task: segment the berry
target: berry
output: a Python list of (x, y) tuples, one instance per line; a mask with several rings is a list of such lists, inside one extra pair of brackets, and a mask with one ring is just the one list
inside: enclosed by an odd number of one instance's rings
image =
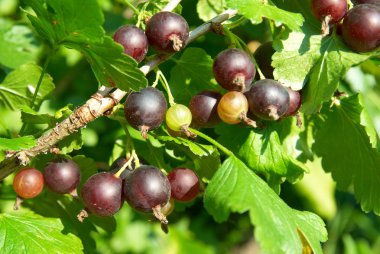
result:
[(311, 9), (314, 15), (318, 20), (322, 21), (325, 17), (330, 16), (329, 24), (333, 24), (338, 23), (344, 16), (346, 14), (348, 7), (347, 0), (312, 0), (311, 3)]
[(197, 127), (212, 127), (216, 125), (220, 121), (219, 117), (217, 113), (217, 106), (222, 96), (220, 93), (213, 91), (203, 91), (192, 97), (189, 104), (189, 108), (192, 114), (193, 124)]
[(144, 212), (152, 212), (152, 209), (158, 207), (158, 206), (163, 207), (166, 205), (170, 198), (171, 193), (170, 188), (170, 184), (167, 178), (159, 169), (152, 166), (145, 165), (138, 168), (133, 172), (125, 179), (124, 188), (124, 195), (126, 200), (131, 207), (139, 211)]
[(189, 29), (188, 24), (185, 19), (181, 16), (175, 13), (169, 12), (159, 12), (151, 17), (146, 26), (146, 35), (148, 39), (150, 45), (157, 51), (163, 53), (173, 53), (181, 50), (186, 44), (187, 40), (189, 36)]
[(171, 196), (176, 200), (184, 202), (187, 202), (195, 199), (199, 192), (200, 186), (199, 179), (197, 175), (191, 170), (186, 168), (177, 168), (172, 171), (167, 176), (171, 186)]
[(123, 200), (122, 199), (122, 180), (111, 173), (107, 172), (101, 172), (90, 177), (83, 186), (81, 193), (81, 196), (85, 205), (86, 209), (90, 211), (96, 215), (103, 216), (111, 216), (115, 214), (121, 208)]
[(251, 89), (246, 95), (248, 100), (250, 111), (257, 116), (262, 119), (267, 120), (277, 120), (286, 113), (289, 107), (289, 94), (286, 88), (276, 81), (268, 79), (264, 79), (256, 82)]
[(140, 29), (135, 26), (131, 25), (126, 25), (119, 28), (115, 33), (113, 37), (114, 41), (120, 44), (124, 47), (124, 53), (134, 58), (137, 62), (141, 62), (145, 57), (148, 50), (148, 40), (144, 32)]
[(301, 99), (301, 95), (299, 91), (295, 91), (289, 88), (287, 88), (287, 89), (289, 96), (289, 105), (288, 109), (284, 115), (282, 116), (285, 117), (296, 115), (301, 105), (302, 100)]
[(258, 47), (254, 54), (254, 57), (258, 66), (259, 66), (261, 71), (264, 75), (266, 78), (273, 79), (273, 73), (274, 69), (271, 65), (272, 61), (272, 56), (275, 52), (275, 51), (272, 46), (272, 42), (266, 42)]
[(192, 120), (192, 115), (190, 109), (185, 106), (181, 104), (175, 104), (168, 109), (166, 113), (166, 123), (169, 128), (174, 131), (178, 131), (182, 130), (190, 125)]
[(18, 172), (15, 176), (13, 182), (13, 187), (18, 196), (24, 199), (28, 199), (33, 198), (40, 194), (43, 189), (44, 183), (44, 181), (42, 173), (38, 170), (34, 168), (27, 168)]
[(43, 173), (46, 186), (52, 191), (61, 194), (69, 193), (75, 190), (80, 182), (81, 177), (80, 170), (78, 166), (74, 161), (67, 159), (58, 159), (53, 162), (49, 163), (45, 168)]
[(380, 5), (361, 4), (356, 6), (349, 11), (347, 15), (344, 19), (343, 24), (342, 35), (345, 42), (352, 50), (359, 52), (366, 52), (371, 51), (377, 48), (380, 44)]
[(218, 114), (221, 119), (226, 123), (231, 124), (237, 124), (243, 121), (247, 124), (251, 125), (256, 128), (255, 122), (247, 118), (248, 106), (248, 102), (246, 98), (243, 93), (235, 91), (230, 91), (223, 96), (220, 101), (217, 108)]
[(214, 76), (217, 82), (224, 88), (231, 91), (248, 91), (250, 88), (256, 72), (255, 66), (251, 58), (248, 54), (243, 51), (239, 49), (228, 49), (219, 53), (215, 59), (213, 64), (213, 68)]
[(134, 128), (140, 130), (143, 137), (146, 138), (149, 130), (155, 129), (159, 127), (164, 119), (167, 107), (167, 104), (164, 96), (162, 92), (152, 87), (148, 87), (137, 92), (132, 92), (127, 98), (125, 104), (124, 110), (125, 116), (129, 124)]

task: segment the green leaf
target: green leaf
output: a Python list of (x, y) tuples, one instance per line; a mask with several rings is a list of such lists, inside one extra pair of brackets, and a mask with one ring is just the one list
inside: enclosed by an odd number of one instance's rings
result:
[(80, 1), (72, 0), (67, 0), (63, 1), (57, 0), (30, 0), (25, 2), (30, 6), (31, 6), (35, 13), (28, 13), (28, 17), (41, 37), (45, 39), (54, 47), (62, 43), (89, 44), (96, 42), (100, 42), (103, 40), (104, 32), (102, 25), (104, 21), (103, 14), (96, 0), (84, 0)]
[(227, 220), (231, 212), (243, 213), (248, 211), (252, 223), (255, 227), (255, 237), (258, 241), (261, 247), (263, 252), (276, 254), (281, 253), (301, 253), (304, 246), (298, 232), (302, 232), (314, 253), (322, 253), (320, 242), (327, 241), (327, 232), (323, 221), (316, 215), (309, 212), (301, 212), (293, 209), (286, 205), (266, 183), (261, 178), (256, 175), (241, 161), (232, 155), (223, 163), (221, 168), (216, 173), (206, 189), (204, 200), (206, 209), (219, 222)]
[(213, 18), (222, 12), (224, 8), (223, 7), (225, 4), (225, 0), (199, 0), (197, 4), (197, 12), (199, 16), (200, 19), (204, 21), (207, 21)]
[(160, 136), (156, 136), (157, 139), (165, 143), (169, 143), (172, 142), (179, 145), (187, 147), (194, 155), (199, 156), (208, 156), (215, 152), (215, 150), (214, 146), (197, 143), (185, 138), (168, 136), (170, 135), (168, 133), (166, 136), (162, 135)]
[(128, 91), (131, 89), (136, 90), (147, 85), (147, 81), (144, 75), (137, 67), (136, 61), (127, 55), (123, 53), (123, 49), (121, 45), (115, 43), (111, 37), (106, 36), (102, 43), (96, 43), (90, 44), (84, 47), (78, 47), (75, 45), (71, 45), (75, 48), (83, 52), (91, 66), (100, 84), (111, 86), (115, 86), (123, 90)]
[(64, 227), (59, 219), (51, 218), (46, 218), (31, 214), (22, 215), (18, 214), (0, 214), (0, 248), (4, 254), (23, 253), (37, 254), (44, 253), (82, 253), (83, 246), (79, 238), (70, 233), (68, 234), (61, 233)]
[[(231, 150), (243, 161), (256, 172), (279, 177), (286, 177), (291, 181), (297, 180), (307, 169), (303, 164), (292, 157), (282, 144), (277, 131), (274, 129), (273, 125), (268, 125), (264, 130), (260, 130), (248, 128), (241, 128), (241, 126), (223, 125), (217, 128), (217, 132), (220, 136), (219, 141)], [(283, 124), (285, 123), (276, 123), (276, 125)]]
[(57, 121), (55, 121), (54, 117), (48, 114), (40, 114), (35, 111), (29, 107), (27, 106), (22, 106), (20, 107), (21, 111), (21, 119), (24, 124), (47, 124), (49, 128), (50, 127), (53, 127)]
[(9, 139), (4, 138), (0, 138), (0, 150), (5, 150), (18, 151), (31, 148), (32, 147), (36, 145), (36, 141), (33, 136), (26, 136), (22, 137)]
[(323, 37), (320, 34), (321, 23), (316, 21), (310, 12), (309, 8), (305, 8), (305, 1), (295, 0), (293, 5), (280, 4), (280, 6), (303, 14), (307, 22), (302, 27), (302, 31), (289, 33), (281, 33), (275, 41), (274, 47), (277, 52), (272, 56), (272, 66), (275, 67), (274, 74), (274, 78), (297, 91), (303, 88), (303, 98), (302, 111), (307, 114), (311, 114), (317, 112), (321, 107), (322, 103), (330, 100), (338, 86), (339, 82), (351, 66), (356, 65), (379, 53), (380, 52), (374, 52), (366, 54), (360, 54), (352, 52), (337, 35), (335, 31), (329, 36)]
[(23, 64), (36, 61), (41, 48), (37, 45), (35, 40), (32, 34), (32, 30), (26, 26), (20, 25), (15, 25), (10, 22), (0, 18), (0, 64), (12, 69), (16, 68)]
[[(35, 10), (35, 15), (31, 13), (27, 14), (33, 25), (42, 37), (50, 42), (51, 46), (55, 48), (60, 45), (75, 49), (82, 52), (85, 56), (90, 64), (99, 83), (103, 85), (114, 86), (126, 91), (130, 89), (137, 90), (142, 87), (147, 85), (147, 81), (143, 73), (137, 68), (137, 64), (134, 59), (123, 53), (122, 46), (114, 42), (111, 37), (106, 36), (102, 26), (104, 20), (102, 12), (96, 0), (86, 0), (82, 1), (70, 0), (65, 1), (55, 0), (46, 0), (44, 1), (34, 0), (27, 3)], [(44, 4), (46, 1), (46, 9)]]
[(312, 148), (318, 156), (322, 157), (322, 166), (326, 172), (331, 172), (333, 178), (337, 183), (337, 188), (341, 190), (348, 190), (352, 184), (356, 199), (359, 201), (363, 210), (367, 212), (373, 210), (376, 214), (380, 214), (380, 167), (380, 153), (370, 141), (370, 134), (366, 132), (369, 126), (365, 123), (369, 121), (365, 117), (365, 112), (359, 95), (355, 95), (341, 100), (339, 106), (335, 106), (331, 109), (324, 109), (320, 116), (315, 118), (316, 126), (315, 142)]
[[(34, 64), (25, 64), (16, 69), (7, 75), (3, 82), (0, 85), (0, 101), (4, 102), (5, 106), (13, 110), (15, 110), (23, 106), (30, 106), (35, 89), (42, 71), (41, 67)], [(51, 77), (45, 73), (35, 102), (38, 106), (41, 102), (55, 87)]]
[(172, 69), (170, 75), (170, 79), (169, 83), (174, 97), (177, 103), (181, 103), (187, 105), (191, 97), (195, 94), (201, 91), (206, 90), (211, 90), (220, 89), (220, 87), (216, 85), (216, 80), (215, 82), (212, 69), (213, 61), (212, 59), (203, 49), (197, 48), (186, 48), (180, 59), (172, 59), (177, 63)]
[(275, 21), (276, 25), (278, 26), (282, 24), (286, 25), (290, 29), (296, 31), (300, 31), (300, 27), (303, 25), (304, 19), (301, 14), (291, 12), (278, 8), (272, 3), (265, 3), (261, 0), (226, 0), (228, 7), (232, 9), (237, 9), (239, 13), (243, 15), (254, 23), (261, 23), (264, 17)]

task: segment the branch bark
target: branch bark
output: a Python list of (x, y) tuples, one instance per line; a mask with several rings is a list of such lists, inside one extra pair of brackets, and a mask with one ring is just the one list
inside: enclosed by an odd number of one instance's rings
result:
[[(97, 92), (91, 96), (91, 97), (86, 103), (75, 110), (69, 117), (58, 124), (52, 129), (48, 131), (37, 140), (37, 145), (27, 150), (17, 152), (12, 154), (0, 163), (0, 180), (3, 179), (13, 172), (28, 164), (33, 157), (43, 153), (49, 153), (55, 146), (61, 140), (82, 128), (99, 117), (107, 114), (107, 113), (112, 111), (113, 107), (117, 105), (127, 93), (127, 92), (118, 89), (101, 86)], [(187, 44), (193, 41), (199, 37), (210, 31), (215, 23), (219, 24), (234, 16), (237, 12), (234, 10), (228, 10), (198, 27), (191, 32), (188, 39)], [(139, 69), (146, 75), (164, 61), (165, 61), (173, 55), (158, 55)]]

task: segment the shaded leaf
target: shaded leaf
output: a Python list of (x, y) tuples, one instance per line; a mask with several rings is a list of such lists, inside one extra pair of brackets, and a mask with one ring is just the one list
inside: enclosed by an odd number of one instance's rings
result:
[[(0, 85), (0, 100), (4, 102), (5, 106), (13, 110), (17, 109), (23, 106), (30, 106), (42, 69), (38, 66), (34, 64), (25, 64), (16, 69), (7, 75), (3, 82)], [(37, 95), (35, 104), (39, 105), (41, 102), (55, 87), (51, 77), (47, 74), (45, 74), (42, 81), (40, 88)]]
[(322, 163), (323, 169), (327, 172), (331, 172), (333, 178), (337, 183), (338, 189), (347, 191), (352, 184), (356, 198), (365, 212), (372, 211), (380, 215), (380, 189), (378, 188), (380, 184), (380, 152), (370, 143), (370, 134), (366, 131), (369, 126), (365, 123), (371, 120), (365, 118), (366, 115), (359, 94), (345, 99), (342, 99), (339, 106), (335, 106), (331, 109), (326, 108), (315, 121), (317, 126), (313, 148), (316, 154), (322, 158)]

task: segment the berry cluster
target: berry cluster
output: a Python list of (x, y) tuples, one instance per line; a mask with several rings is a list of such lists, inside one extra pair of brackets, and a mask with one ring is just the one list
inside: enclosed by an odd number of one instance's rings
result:
[(377, 0), (356, 0), (357, 5), (348, 11), (348, 7), (347, 0), (311, 0), (311, 8), (314, 15), (325, 24), (329, 25), (338, 24), (343, 19), (341, 30), (343, 39), (348, 46), (353, 50), (359, 52), (366, 52), (374, 50), (379, 47), (380, 43), (380, 2)]
[[(177, 168), (172, 170), (167, 176), (159, 169), (153, 166), (147, 165), (143, 165), (135, 169), (125, 166), (130, 164), (130, 160), (123, 159), (119, 159), (115, 162), (120, 166), (114, 169), (111, 165), (111, 170), (107, 172), (102, 172), (94, 175), (87, 180), (82, 188), (81, 195), (85, 208), (77, 217), (81, 220), (87, 216), (87, 211), (99, 216), (111, 216), (120, 210), (123, 204), (124, 200), (134, 209), (140, 212), (147, 213), (152, 213), (165, 226), (168, 222), (166, 218), (174, 209), (174, 200), (182, 202), (187, 202), (196, 198), (200, 190), (200, 185), (198, 177), (192, 170), (184, 168)], [(119, 174), (119, 172), (128, 172), (124, 174)], [(118, 173), (114, 173), (115, 169), (117, 169)]]
[(44, 185), (46, 185), (48, 189), (56, 193), (63, 194), (70, 194), (76, 197), (77, 195), (76, 190), (80, 182), (81, 176), (79, 167), (73, 160), (62, 158), (49, 163), (45, 168), (43, 173), (34, 168), (26, 168), (18, 172), (14, 178), (13, 187), (18, 196), (14, 209), (17, 210), (23, 199), (27, 199), (34, 198), (42, 192)]
[(26, 168), (18, 172), (14, 178), (13, 187), (18, 196), (15, 206), (16, 210), (24, 198), (27, 199), (34, 198), (42, 192), (44, 185), (50, 190), (56, 193), (63, 194), (70, 194), (77, 198), (81, 198), (86, 209), (77, 216), (81, 220), (87, 216), (87, 212), (100, 216), (111, 216), (118, 212), (126, 200), (131, 207), (138, 211), (143, 212), (153, 213), (163, 224), (167, 224), (166, 216), (169, 215), (174, 208), (174, 200), (182, 202), (188, 202), (196, 198), (200, 190), (200, 184), (198, 176), (191, 170), (186, 168), (177, 168), (172, 170), (167, 176), (159, 169), (155, 167), (147, 165), (143, 165), (135, 169), (131, 161), (124, 158), (120, 158), (111, 165), (109, 172), (100, 172), (90, 177), (84, 184), (81, 190), (80, 197), (77, 196), (76, 190), (80, 182), (81, 176), (79, 167), (75, 162), (69, 159), (58, 159), (48, 164), (45, 168), (43, 173), (34, 168)]

